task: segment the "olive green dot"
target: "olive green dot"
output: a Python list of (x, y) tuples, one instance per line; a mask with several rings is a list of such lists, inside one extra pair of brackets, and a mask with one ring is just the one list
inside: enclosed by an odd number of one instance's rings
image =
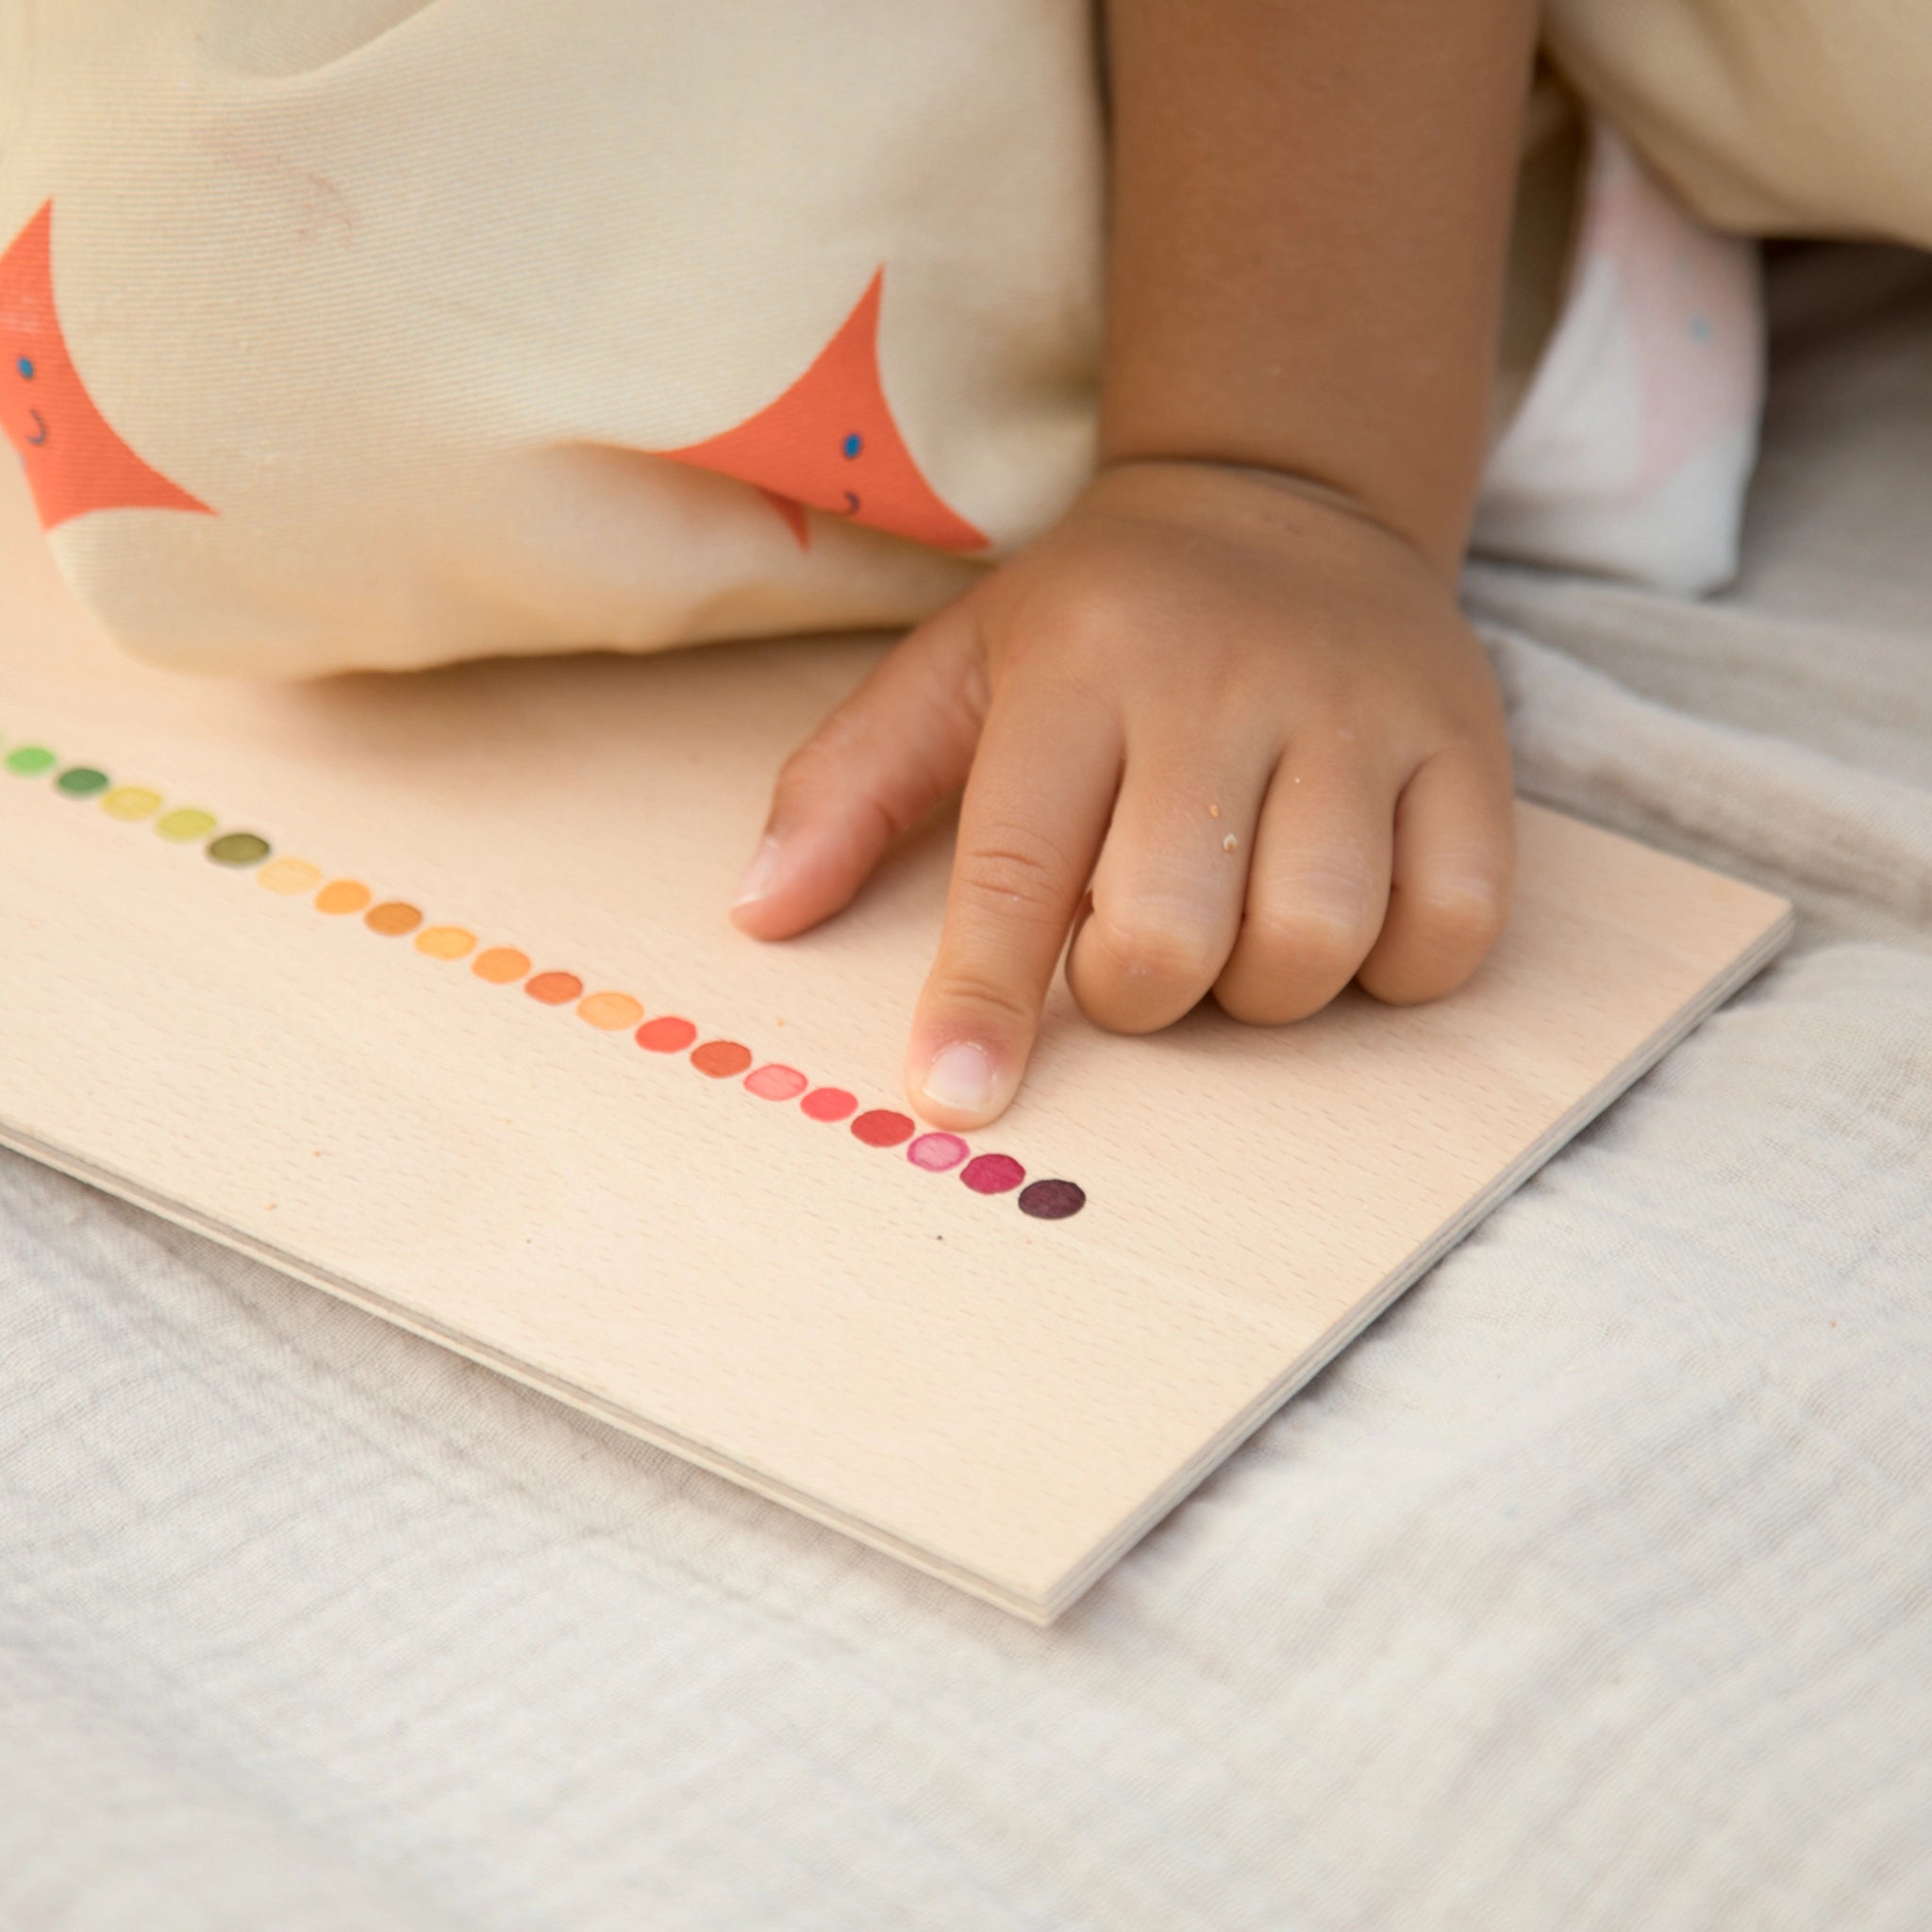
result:
[(84, 767), (73, 767), (61, 773), (56, 782), (58, 790), (67, 794), (77, 797), (90, 796), (106, 789), (109, 782), (107, 774), (96, 769)]
[(175, 842), (185, 842), (204, 838), (215, 828), (216, 821), (213, 815), (204, 810), (190, 808), (170, 811), (156, 823), (155, 829), (158, 836)]
[(36, 745), (25, 745), (18, 748), (8, 756), (5, 762), (8, 771), (21, 775), (36, 775), (45, 771), (56, 762), (56, 755), (49, 749)]
[(267, 841), (258, 835), (247, 832), (232, 832), (214, 839), (207, 848), (207, 856), (212, 862), (234, 867), (249, 867), (259, 863), (268, 857), (271, 849)]

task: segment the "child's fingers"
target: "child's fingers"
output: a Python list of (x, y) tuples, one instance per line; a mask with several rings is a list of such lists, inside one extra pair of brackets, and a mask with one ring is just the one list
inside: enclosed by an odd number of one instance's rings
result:
[(1004, 689), (989, 716), (965, 791), (941, 944), (920, 998), (908, 1050), (908, 1091), (921, 1112), (945, 1127), (976, 1127), (1006, 1109), (1019, 1083), (1073, 914), (1088, 884), (1112, 800), (1121, 759), (1117, 730), (1110, 713), (1091, 699), (1070, 696), (1057, 703), (1041, 691), (1024, 697)]
[(1382, 931), (1357, 975), (1364, 989), (1383, 1001), (1405, 1005), (1435, 998), (1453, 991), (1471, 975), (1500, 936), (1508, 916), (1514, 868), (1514, 817), (1507, 770), (1474, 753), (1452, 751), (1438, 754), (1417, 770), (1401, 795), (1395, 815), (1392, 889)]
[(961, 785), (972, 760), (982, 714), (974, 689), (975, 619), (966, 605), (954, 605), (908, 636), (787, 760), (777, 778), (765, 831), (740, 887), (731, 915), (742, 929), (760, 939), (780, 939), (803, 930), (844, 907), (874, 869), (889, 841)]
[(1324, 1007), (1349, 983), (1376, 941), (1387, 905), (1391, 861), (1392, 786), (1362, 758), (1328, 750), (1316, 754), (1291, 741), (1275, 770), (1259, 819), (1241, 931), (1214, 991), (1217, 1001), (1233, 1018), (1269, 1025), (1303, 1018)]
[(1068, 955), (1068, 982), (1084, 1012), (1098, 1024), (1122, 1032), (1143, 1033), (1170, 1024), (1199, 1004), (1222, 972), (1239, 933), (1257, 814), (1272, 757), (1262, 741), (1239, 751), (1220, 732), (1201, 731), (1169, 743), (1140, 748), (1129, 739), (1122, 787), (1092, 883), (1092, 910), (1077, 931)]

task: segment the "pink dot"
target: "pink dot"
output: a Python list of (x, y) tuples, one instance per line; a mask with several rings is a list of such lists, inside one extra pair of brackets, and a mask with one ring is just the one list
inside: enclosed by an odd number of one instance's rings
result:
[(683, 1051), (696, 1037), (696, 1027), (689, 1020), (675, 1016), (661, 1016), (646, 1022), (639, 1027), (635, 1036), (639, 1046), (659, 1053), (675, 1053)]
[(994, 1194), (1008, 1191), (1019, 1185), (1024, 1178), (1024, 1169), (1016, 1159), (1002, 1154), (982, 1154), (973, 1158), (961, 1172), (960, 1178), (966, 1186), (982, 1194)]
[(893, 1110), (874, 1109), (859, 1115), (852, 1124), (851, 1132), (866, 1145), (883, 1147), (899, 1145), (911, 1136), (915, 1124), (908, 1116)]
[(945, 1172), (958, 1165), (969, 1154), (968, 1144), (958, 1136), (946, 1132), (927, 1132), (913, 1140), (908, 1149), (908, 1158), (914, 1165), (930, 1172)]
[(842, 1121), (852, 1114), (857, 1105), (856, 1097), (848, 1091), (833, 1088), (819, 1088), (807, 1094), (800, 1103), (802, 1110), (812, 1120), (826, 1123)]
[(772, 1063), (758, 1067), (747, 1075), (743, 1083), (747, 1091), (758, 1097), (774, 1101), (791, 1100), (803, 1092), (808, 1084), (805, 1075), (799, 1070), (781, 1064)]

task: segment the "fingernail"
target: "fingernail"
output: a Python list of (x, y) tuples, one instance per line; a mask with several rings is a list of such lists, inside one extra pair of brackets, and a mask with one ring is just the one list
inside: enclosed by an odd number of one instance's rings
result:
[(780, 867), (780, 847), (776, 837), (768, 834), (761, 841), (741, 878), (733, 907), (741, 907), (767, 896), (776, 884)]
[(985, 1049), (973, 1042), (956, 1041), (942, 1048), (930, 1062), (922, 1086), (927, 1098), (946, 1108), (974, 1111), (986, 1108), (993, 1097), (995, 1084), (993, 1063)]

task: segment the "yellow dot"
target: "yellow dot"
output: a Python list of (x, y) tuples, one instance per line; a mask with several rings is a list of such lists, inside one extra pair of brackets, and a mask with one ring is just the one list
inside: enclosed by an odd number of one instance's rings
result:
[(476, 975), (492, 984), (509, 984), (521, 979), (530, 972), (531, 962), (527, 956), (515, 948), (491, 948), (480, 954), (471, 969)]
[(157, 811), (162, 803), (160, 794), (151, 790), (136, 786), (123, 786), (109, 791), (101, 801), (102, 808), (111, 817), (119, 821), (130, 823), (143, 820)]
[(311, 890), (321, 879), (321, 870), (309, 862), (296, 858), (282, 858), (272, 861), (257, 874), (258, 884), (271, 891), (290, 895), (305, 893)]
[(635, 1026), (643, 1017), (643, 1007), (633, 997), (623, 992), (604, 991), (589, 995), (579, 1002), (575, 1009), (579, 1017), (591, 1024), (604, 1030), (619, 1030)]
[(166, 814), (158, 821), (154, 828), (158, 836), (175, 842), (187, 842), (204, 838), (214, 829), (217, 822), (212, 814), (199, 808), (179, 808)]
[(431, 958), (441, 959), (455, 959), (466, 956), (476, 944), (476, 937), (467, 930), (452, 926), (432, 926), (421, 933), (414, 941), (415, 949)]
[(358, 912), (368, 906), (373, 896), (369, 888), (358, 880), (338, 879), (325, 886), (317, 895), (314, 903), (318, 910), (330, 915), (344, 915)]

